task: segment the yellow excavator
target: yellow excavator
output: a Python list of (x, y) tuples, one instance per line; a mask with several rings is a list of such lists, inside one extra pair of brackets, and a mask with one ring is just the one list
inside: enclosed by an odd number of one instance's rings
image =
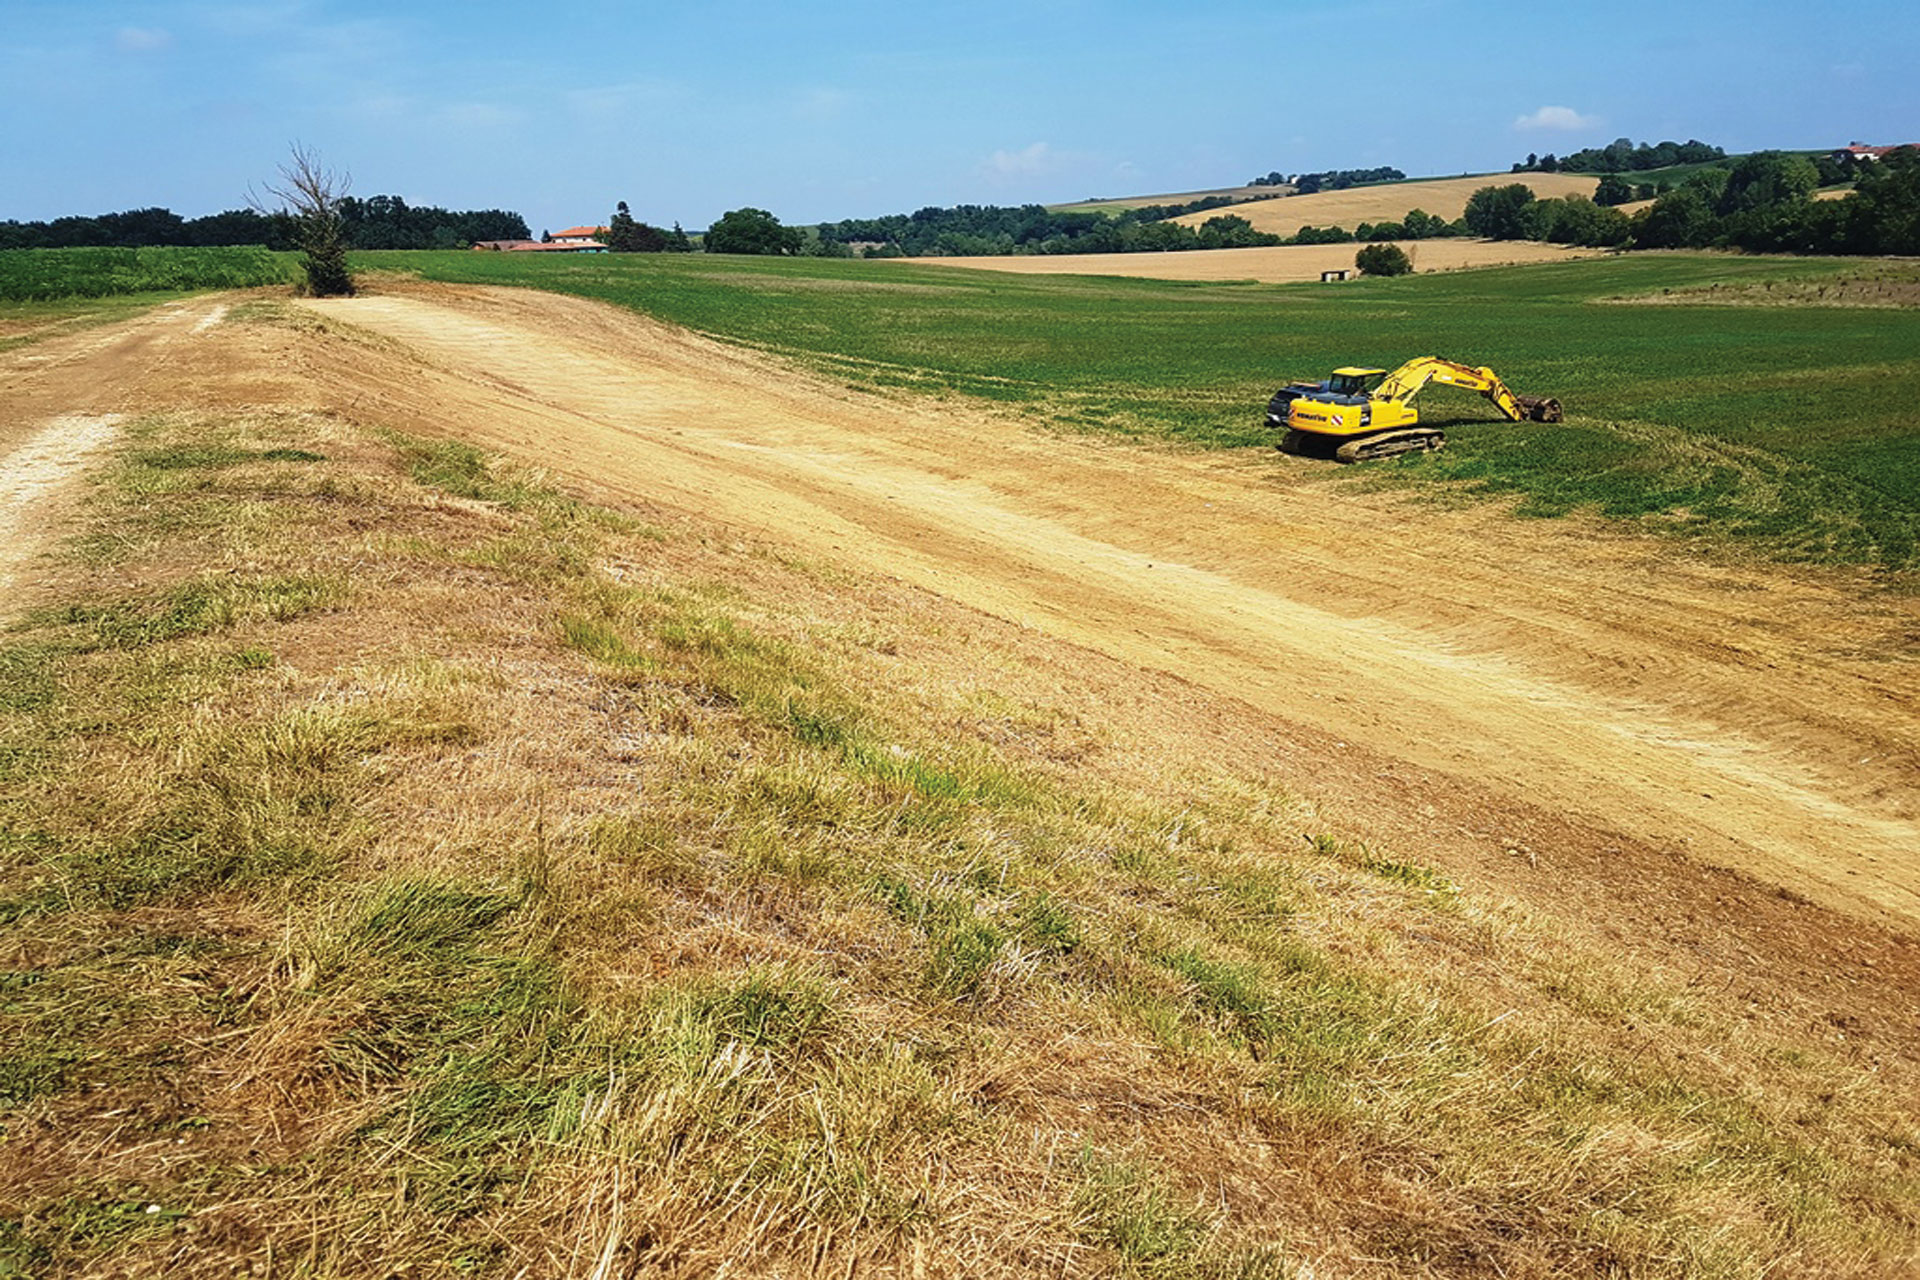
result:
[(1285, 452), (1353, 462), (1441, 448), (1445, 434), (1437, 428), (1418, 425), (1420, 417), (1410, 401), (1431, 381), (1479, 392), (1495, 405), (1508, 420), (1553, 423), (1563, 420), (1559, 400), (1514, 395), (1490, 368), (1478, 368), (1434, 357), (1419, 357), (1389, 373), (1383, 368), (1340, 367), (1323, 383), (1294, 382), (1276, 392), (1267, 409), (1267, 425), (1287, 430), (1278, 448)]

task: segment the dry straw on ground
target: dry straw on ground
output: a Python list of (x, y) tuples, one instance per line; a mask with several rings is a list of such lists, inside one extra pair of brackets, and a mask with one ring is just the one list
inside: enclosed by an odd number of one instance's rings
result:
[[(1331, 1276), (1890, 1274), (1912, 1241), (1916, 1155), (1908, 1064), (1822, 1042), (1667, 963), (1624, 963), (1499, 896), (1463, 888), (1412, 851), (1372, 847), (1258, 770), (1208, 767), (1187, 693), (892, 582), (794, 556), (668, 509), (590, 507), (470, 449), (298, 407), (222, 405), (139, 417), (71, 552), (84, 579), (4, 637), (0, 735), (5, 1164), (0, 1171), (0, 1260), (45, 1274)], [(228, 320), (235, 354), (296, 332), (301, 345), (358, 340), (258, 307)]]

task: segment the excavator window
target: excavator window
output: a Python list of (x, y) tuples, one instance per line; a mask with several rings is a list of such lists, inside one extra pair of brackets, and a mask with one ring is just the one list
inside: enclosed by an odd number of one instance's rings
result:
[(1328, 390), (1336, 394), (1347, 396), (1364, 396), (1385, 377), (1384, 371), (1370, 371), (1363, 373), (1351, 373), (1335, 372), (1329, 380)]

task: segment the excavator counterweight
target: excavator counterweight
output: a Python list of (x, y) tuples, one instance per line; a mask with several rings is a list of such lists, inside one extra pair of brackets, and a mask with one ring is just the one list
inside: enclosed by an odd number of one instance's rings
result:
[(1421, 424), (1411, 400), (1431, 381), (1456, 386), (1482, 394), (1510, 421), (1560, 422), (1563, 414), (1558, 399), (1516, 396), (1489, 368), (1470, 366), (1434, 357), (1420, 357), (1390, 372), (1377, 368), (1343, 367), (1322, 383), (1294, 382), (1277, 392), (1268, 406), (1267, 425), (1287, 428), (1280, 447), (1287, 452), (1353, 462), (1442, 447), (1445, 433)]

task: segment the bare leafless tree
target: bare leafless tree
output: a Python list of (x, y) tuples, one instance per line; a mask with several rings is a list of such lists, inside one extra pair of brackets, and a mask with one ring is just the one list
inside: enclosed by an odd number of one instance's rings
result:
[(268, 200), (250, 192), (250, 203), (262, 213), (281, 213), (293, 219), (295, 244), (300, 248), (311, 292), (316, 296), (352, 295), (354, 286), (346, 265), (346, 244), (341, 204), (351, 187), (351, 176), (326, 168), (316, 152), (295, 141), (289, 161), (280, 167), (278, 182), (264, 184), (265, 195), (279, 202), (278, 209), (268, 208)]

